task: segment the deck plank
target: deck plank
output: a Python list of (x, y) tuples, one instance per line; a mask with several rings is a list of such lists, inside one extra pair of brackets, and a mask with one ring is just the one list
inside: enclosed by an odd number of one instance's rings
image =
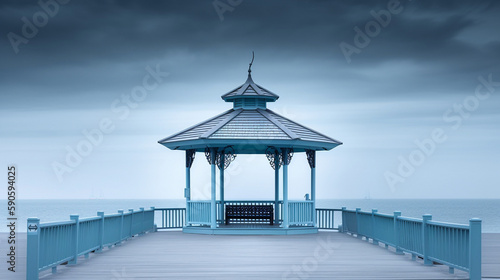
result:
[[(148, 234), (134, 238), (100, 254), (92, 254), (88, 260), (81, 258), (76, 266), (60, 266), (56, 275), (46, 271), (40, 274), (43, 279), (186, 279), (322, 279), (467, 279), (467, 273), (456, 270), (455, 274), (449, 274), (446, 266), (424, 266), (421, 261), (411, 261), (410, 256), (401, 256), (377, 246), (344, 234), (323, 231), (316, 235), (266, 236), (232, 236), (185, 234), (178, 231), (169, 231)], [(500, 278), (500, 250), (499, 246), (500, 234), (483, 234), (483, 277)], [(19, 234), (18, 266), (19, 272), (11, 273), (3, 267), (0, 273), (0, 279), (25, 279), (25, 234)], [(5, 243), (5, 234), (0, 234), (0, 242)]]

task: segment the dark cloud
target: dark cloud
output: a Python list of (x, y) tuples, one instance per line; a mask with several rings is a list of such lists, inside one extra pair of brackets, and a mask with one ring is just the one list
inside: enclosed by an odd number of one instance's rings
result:
[[(243, 1), (231, 11), (226, 11), (221, 22), (212, 1), (73, 1), (60, 6), (59, 10), (28, 44), (19, 46), (20, 52), (15, 54), (7, 38), (9, 31), (21, 35), (22, 17), (32, 18), (41, 8), (35, 1), (3, 1), (0, 12), (0, 33), (4, 34), (1, 52), (0, 80), (2, 93), (15, 92), (42, 103), (46, 100), (53, 105), (66, 102), (71, 106), (82, 102), (70, 102), (74, 96), (101, 96), (108, 94), (110, 98), (133, 87), (142, 76), (147, 65), (160, 63), (172, 73), (170, 82), (219, 83), (227, 76), (229, 89), (242, 82), (250, 51), (257, 51), (256, 68), (273, 73), (277, 81), (297, 76), (309, 81), (317, 79), (340, 85), (348, 80), (356, 81), (351, 97), (368, 98), (379, 95), (390, 99), (397, 89), (406, 88), (405, 92), (398, 92), (398, 98), (414, 91), (422, 92), (441, 91), (445, 94), (473, 86), (478, 75), (488, 73), (499, 74), (497, 65), (500, 41), (495, 31), (500, 22), (497, 18), (500, 5), (493, 1), (400, 1), (402, 13), (392, 15), (391, 20), (361, 53), (352, 55), (352, 62), (348, 64), (338, 45), (342, 42), (353, 44), (355, 26), (364, 29), (366, 23), (374, 19), (371, 13), (387, 9), (388, 1)], [(383, 64), (409, 62), (424, 69), (398, 83), (387, 76), (374, 78), (360, 73), (358, 69), (371, 69), (374, 73)], [(366, 96), (355, 94), (357, 85), (372, 84), (374, 79), (386, 88)], [(462, 35), (479, 26), (483, 28), (468, 37)], [(483, 38), (492, 38), (482, 42), (473, 39), (479, 32)], [(243, 71), (237, 77), (234, 71)], [(281, 69), (282, 77), (275, 69)]]

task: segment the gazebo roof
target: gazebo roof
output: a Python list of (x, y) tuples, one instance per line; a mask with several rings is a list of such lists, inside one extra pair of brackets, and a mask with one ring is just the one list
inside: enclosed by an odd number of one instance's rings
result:
[(250, 68), (247, 81), (241, 86), (222, 96), (226, 102), (233, 102), (233, 108), (219, 115), (158, 141), (162, 145), (174, 150), (184, 150), (193, 149), (202, 153), (208, 147), (224, 147), (231, 146), (236, 154), (264, 154), (269, 147), (282, 148), (292, 148), (296, 152), (302, 152), (306, 150), (329, 150), (343, 143), (331, 138), (295, 122), (266, 108), (266, 102), (274, 102), (279, 96), (253, 82)]
[(226, 102), (230, 102), (236, 98), (249, 97), (255, 97), (264, 98), (271, 102), (276, 101), (279, 97), (278, 95), (254, 83), (252, 79), (250, 72), (246, 81), (243, 85), (238, 87), (223, 95), (222, 94), (222, 99), (226, 101)]

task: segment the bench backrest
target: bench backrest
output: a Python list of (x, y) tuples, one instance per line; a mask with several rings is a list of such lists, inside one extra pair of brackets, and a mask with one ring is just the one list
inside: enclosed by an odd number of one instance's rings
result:
[(269, 214), (273, 212), (273, 206), (271, 205), (226, 205), (226, 213), (233, 215), (241, 214), (252, 215), (252, 214), (259, 215)]

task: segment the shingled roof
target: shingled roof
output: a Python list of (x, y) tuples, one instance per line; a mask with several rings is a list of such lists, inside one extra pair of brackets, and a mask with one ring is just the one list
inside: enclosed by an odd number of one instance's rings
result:
[(338, 141), (278, 114), (267, 108), (266, 102), (275, 102), (280, 96), (254, 83), (249, 70), (248, 78), (244, 84), (221, 96), (227, 102), (233, 102), (233, 108), (223, 113), (163, 139), (157, 142), (169, 148), (182, 150), (193, 149), (203, 152), (206, 147), (222, 147), (231, 146), (239, 153), (264, 153), (268, 147), (290, 147), (299, 152), (307, 149), (316, 150), (329, 150), (343, 143)]

